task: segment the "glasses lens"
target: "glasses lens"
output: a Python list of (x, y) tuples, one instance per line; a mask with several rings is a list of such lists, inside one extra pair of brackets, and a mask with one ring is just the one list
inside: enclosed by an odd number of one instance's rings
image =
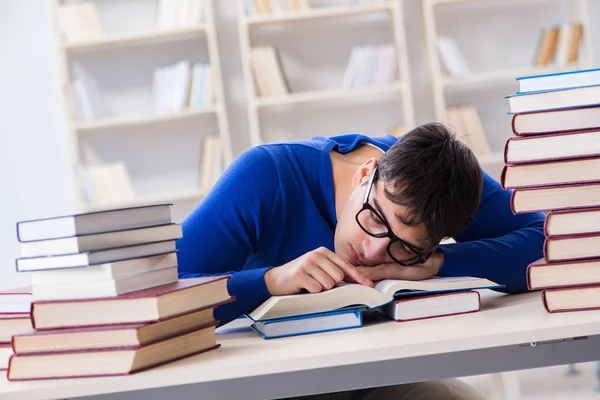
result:
[(358, 215), (357, 219), (362, 229), (371, 234), (376, 235), (381, 234), (385, 234), (389, 231), (386, 226), (382, 220), (372, 210), (368, 209), (363, 209)]
[(402, 243), (403, 242), (396, 241), (390, 245), (389, 250), (390, 255), (396, 260), (405, 263), (410, 263), (415, 261), (420, 257), (416, 253)]

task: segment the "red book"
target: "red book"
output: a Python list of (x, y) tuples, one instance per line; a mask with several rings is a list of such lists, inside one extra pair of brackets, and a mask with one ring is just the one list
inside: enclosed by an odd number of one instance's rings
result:
[(583, 234), (600, 234), (600, 207), (558, 211), (551, 211), (547, 214), (544, 225), (544, 233), (546, 237), (551, 238)]
[(527, 136), (547, 134), (552, 134), (596, 129), (600, 128), (600, 105), (592, 105), (590, 106), (574, 107), (518, 113), (513, 115), (511, 124), (513, 135), (520, 136)]
[(552, 289), (570, 287), (578, 287), (600, 285), (600, 259), (550, 262), (542, 258), (528, 265), (526, 273), (528, 289), (533, 290)]
[(600, 235), (592, 234), (575, 234), (569, 235), (557, 236), (545, 239), (544, 243), (543, 252), (545, 260), (549, 262), (562, 261), (570, 261), (600, 258)]
[(538, 211), (548, 211), (571, 210), (600, 207), (600, 183), (588, 183), (584, 184), (557, 185), (545, 187), (525, 188), (514, 190), (511, 195), (510, 204), (512, 212), (516, 214)]
[(156, 322), (208, 307), (214, 307), (235, 300), (229, 294), (227, 288), (227, 282), (232, 275), (224, 275), (186, 279), (182, 279), (177, 282), (119, 296), (110, 298), (42, 301), (33, 303), (31, 315), (33, 323), (33, 327), (37, 330), (94, 326)]
[(118, 349), (98, 349), (86, 351), (57, 352), (51, 353), (21, 355), (16, 353), (10, 358), (7, 377), (9, 381), (109, 376), (133, 374), (144, 370), (217, 348), (215, 328), (217, 321), (211, 324), (180, 335), (142, 346)]
[(577, 311), (596, 310), (600, 309), (600, 286), (590, 286), (586, 287), (580, 287), (545, 290), (541, 293), (544, 306), (549, 313), (568, 312)]

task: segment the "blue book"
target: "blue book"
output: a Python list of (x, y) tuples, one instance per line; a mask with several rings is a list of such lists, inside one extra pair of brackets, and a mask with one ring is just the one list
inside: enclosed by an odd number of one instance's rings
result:
[(385, 280), (377, 282), (373, 287), (357, 284), (343, 283), (332, 289), (317, 293), (306, 293), (283, 296), (272, 296), (247, 315), (252, 321), (261, 321), (305, 315), (309, 315), (339, 310), (349, 308), (361, 308), (367, 310), (376, 310), (391, 302), (398, 296), (408, 292), (414, 293), (419, 292), (431, 294), (478, 289), (497, 289), (505, 286), (484, 278), (464, 277), (435, 277), (431, 279), (418, 281), (394, 280)]
[(281, 318), (277, 318), (253, 322), (251, 328), (264, 339), (271, 339), (311, 334), (356, 328), (361, 327), (363, 323), (361, 309), (349, 308), (327, 312)]
[(551, 110), (560, 109), (570, 107), (578, 107), (597, 104), (600, 97), (600, 84), (595, 85), (539, 91), (523, 93), (518, 93), (514, 95), (505, 96), (509, 101), (511, 110), (509, 114), (521, 113), (534, 111)]
[(594, 69), (578, 70), (561, 72), (549, 74), (532, 75), (519, 77), (516, 79), (520, 85), (518, 93), (524, 93), (544, 91), (585, 86), (591, 86), (600, 84), (600, 67)]

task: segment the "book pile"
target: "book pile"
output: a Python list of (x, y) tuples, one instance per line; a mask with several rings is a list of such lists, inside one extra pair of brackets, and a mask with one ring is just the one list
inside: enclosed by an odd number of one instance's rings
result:
[(16, 228), (23, 256), (16, 260), (17, 271), (31, 273), (31, 331), (12, 335), (12, 355), (8, 367), (8, 380), (23, 380), (129, 374), (205, 351), (217, 348), (215, 328), (218, 323), (213, 316), (213, 307), (233, 300), (227, 290), (228, 275), (212, 277), (178, 280), (176, 242), (182, 235), (181, 226), (171, 221), (171, 204), (152, 205), (109, 210), (19, 222)]
[(30, 316), (31, 300), (31, 290), (27, 287), (18, 288), (0, 291), (0, 371), (7, 370), (10, 357), (13, 353), (11, 343), (13, 335), (28, 332), (32, 330), (32, 326)]
[(513, 131), (515, 135), (505, 143), (505, 164), (501, 178), (502, 187), (513, 190), (510, 206), (515, 214), (537, 211), (546, 212), (544, 232), (545, 238), (543, 258), (528, 266), (528, 285), (531, 290), (543, 290), (542, 298), (548, 312), (600, 309), (600, 69), (595, 69), (518, 78), (520, 89), (515, 95), (507, 96), (511, 107)]
[(503, 286), (485, 278), (465, 277), (437, 277), (421, 281), (385, 280), (377, 282), (373, 287), (352, 283), (342, 283), (332, 289), (317, 293), (310, 293), (271, 297), (261, 304), (246, 316), (252, 321), (251, 328), (264, 339), (269, 339), (363, 327), (362, 311), (374, 311), (396, 321), (409, 321), (475, 312), (480, 309), (480, 296), (477, 289), (501, 288)]

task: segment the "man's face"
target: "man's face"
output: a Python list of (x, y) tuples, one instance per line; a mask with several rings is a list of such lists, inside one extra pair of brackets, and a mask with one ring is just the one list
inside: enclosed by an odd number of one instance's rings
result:
[[(334, 240), (335, 252), (348, 262), (357, 266), (372, 266), (384, 263), (393, 263), (394, 261), (387, 252), (387, 247), (390, 242), (389, 238), (377, 238), (369, 235), (360, 227), (356, 220), (356, 214), (361, 210), (365, 193), (368, 188), (368, 180), (374, 168), (359, 169), (353, 180), (353, 190), (341, 212), (335, 232)], [(378, 178), (374, 183), (368, 200), (370, 205), (383, 217), (395, 235), (419, 249), (425, 251), (428, 241), (427, 232), (423, 224), (416, 226), (409, 226), (401, 222), (402, 217), (408, 213), (406, 207), (394, 203), (386, 197), (382, 180)]]

